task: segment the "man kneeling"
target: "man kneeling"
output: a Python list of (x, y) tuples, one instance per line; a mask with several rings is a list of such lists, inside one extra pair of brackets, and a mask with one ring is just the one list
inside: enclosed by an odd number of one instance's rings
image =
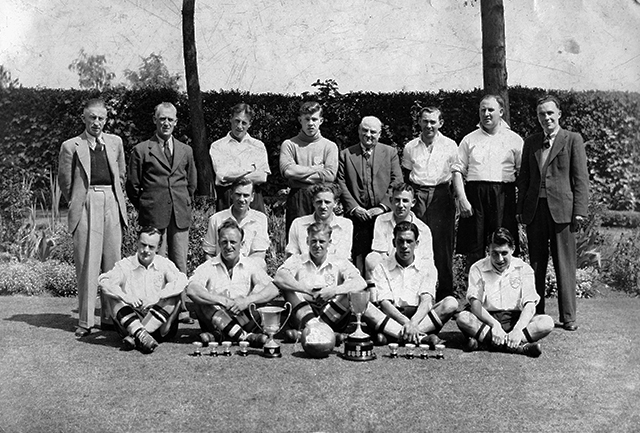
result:
[(377, 333), (376, 342), (384, 344), (388, 337), (409, 343), (434, 345), (438, 340), (436, 335), (457, 310), (459, 302), (453, 297), (449, 295), (434, 305), (437, 277), (437, 271), (424, 260), (416, 260), (415, 250), (419, 242), (419, 229), (413, 222), (402, 221), (393, 228), (393, 241), (395, 248), (395, 254), (385, 258), (373, 270), (371, 279), (378, 293), (378, 307), (371, 303), (363, 316), (370, 326)]
[(536, 342), (548, 335), (554, 327), (553, 319), (547, 315), (535, 315), (535, 308), (540, 299), (535, 289), (533, 269), (521, 259), (512, 257), (515, 243), (511, 234), (506, 228), (498, 228), (489, 238), (489, 255), (472, 265), (469, 274), (469, 282), (467, 297), (470, 303), (470, 311), (464, 311), (459, 314), (457, 321), (458, 327), (468, 338), (464, 350), (471, 351), (478, 349), (478, 342), (486, 343), (501, 350), (537, 357), (541, 354), (540, 344)]
[(249, 314), (248, 309), (252, 303), (258, 304), (268, 302), (278, 295), (278, 291), (263, 267), (263, 261), (241, 255), (241, 247), (245, 233), (235, 220), (228, 219), (218, 227), (218, 254), (197, 267), (189, 281), (186, 293), (194, 303), (195, 310), (203, 332), (200, 336), (203, 343), (207, 344), (217, 336), (234, 341), (247, 340), (253, 347), (260, 347), (267, 341), (267, 335), (249, 332), (255, 329), (255, 325)]
[(169, 259), (155, 254), (162, 240), (162, 234), (157, 228), (145, 227), (140, 230), (138, 237), (137, 254), (123, 259), (116, 263), (113, 269), (99, 277), (98, 284), (110, 303), (115, 324), (120, 334), (124, 336), (123, 342), (125, 351), (137, 347), (142, 353), (152, 353), (159, 344), (152, 334), (159, 338), (169, 338), (177, 329), (177, 318), (181, 301), (180, 296), (187, 284), (187, 278)]

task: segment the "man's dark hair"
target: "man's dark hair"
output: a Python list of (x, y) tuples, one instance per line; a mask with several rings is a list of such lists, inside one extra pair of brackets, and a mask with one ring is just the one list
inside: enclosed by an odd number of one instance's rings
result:
[(255, 113), (251, 105), (241, 102), (241, 103), (237, 104), (231, 108), (231, 117), (232, 119), (235, 115), (243, 113), (248, 117), (250, 122), (252, 122), (254, 117)]
[(162, 245), (163, 235), (163, 231), (155, 227), (151, 226), (144, 226), (139, 229), (138, 234), (138, 240), (140, 239), (142, 234), (153, 235), (157, 234), (160, 235), (160, 239), (158, 245)]
[(493, 244), (497, 246), (501, 246), (506, 245), (511, 248), (515, 248), (515, 242), (513, 237), (510, 231), (503, 227), (498, 228), (498, 229), (488, 236), (487, 245)]
[(406, 183), (398, 183), (400, 184), (396, 184), (393, 188), (392, 195), (394, 195), (397, 193), (406, 191), (409, 192), (415, 197), (415, 191), (414, 189), (410, 184)]
[(320, 113), (321, 118), (322, 116), (323, 109), (321, 105), (321, 104), (315, 101), (307, 101), (309, 102), (305, 102), (300, 106), (299, 113), (300, 116), (315, 113), (319, 111)]
[(407, 221), (403, 221), (399, 223), (394, 227), (393, 232), (394, 240), (397, 238), (398, 234), (403, 232), (410, 231), (414, 233), (415, 240), (417, 241), (419, 237), (419, 231), (417, 227), (414, 223)]
[(504, 109), (505, 105), (504, 99), (499, 95), (493, 94), (486, 94), (481, 98), (480, 103), (485, 100), (493, 98), (499, 104), (500, 108)]
[(308, 191), (309, 197), (314, 198), (319, 194), (325, 192), (329, 192), (333, 194), (335, 200), (337, 201), (340, 195), (340, 191), (339, 186), (333, 183), (324, 182), (322, 183), (316, 184), (309, 188)]
[(253, 191), (253, 182), (249, 179), (245, 177), (243, 177), (236, 179), (232, 184), (230, 190), (232, 193), (235, 192), (236, 188), (243, 186), (250, 185), (252, 185), (252, 193)]
[(229, 218), (222, 223), (218, 229), (218, 240), (219, 238), (220, 240), (221, 234), (224, 230), (230, 229), (234, 229), (238, 231), (241, 235), (241, 240), (245, 239), (244, 238), (244, 231), (242, 227), (240, 227), (236, 221), (230, 218)]
[(430, 114), (433, 113), (438, 113), (438, 116), (441, 121), (443, 119), (443, 115), (441, 110), (437, 107), (433, 106), (429, 106), (427, 107), (421, 108), (418, 114), (417, 119), (418, 120), (420, 120), (425, 112)]
[(560, 109), (561, 111), (561, 107), (559, 99), (555, 96), (550, 94), (547, 94), (537, 99), (536, 106), (536, 108), (541, 105), (548, 102), (554, 102), (559, 111)]

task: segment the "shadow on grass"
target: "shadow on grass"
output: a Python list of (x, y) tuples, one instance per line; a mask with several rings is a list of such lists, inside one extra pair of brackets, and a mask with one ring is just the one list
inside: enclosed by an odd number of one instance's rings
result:
[(6, 321), (23, 322), (33, 327), (58, 329), (71, 332), (74, 331), (77, 320), (68, 314), (54, 313), (44, 313), (40, 314), (17, 314), (3, 320)]

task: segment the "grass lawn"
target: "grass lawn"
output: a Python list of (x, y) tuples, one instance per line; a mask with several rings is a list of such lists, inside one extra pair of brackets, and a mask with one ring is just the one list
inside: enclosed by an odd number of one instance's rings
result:
[[(115, 332), (97, 332), (80, 341), (72, 335), (77, 318), (76, 299), (15, 297), (0, 297), (0, 432), (173, 431), (177, 432), (216, 431), (260, 432), (264, 431), (325, 432), (360, 431), (602, 432), (640, 431), (640, 340), (637, 321), (640, 299), (606, 291), (599, 298), (578, 301), (580, 330), (572, 334), (557, 328), (542, 344), (543, 354), (538, 360), (522, 356), (487, 352), (464, 353), (460, 349), (462, 339), (454, 324), (448, 324), (440, 335), (448, 341), (444, 360), (388, 359), (386, 347), (375, 348), (379, 359), (365, 363), (346, 362), (335, 354), (324, 360), (306, 359), (298, 345), (284, 344), (282, 359), (264, 359), (253, 349), (250, 357), (234, 357), (188, 357), (198, 332), (197, 325), (182, 325), (175, 341), (162, 344), (153, 355), (119, 351), (120, 341)], [(551, 315), (557, 320), (557, 301), (548, 300)]]

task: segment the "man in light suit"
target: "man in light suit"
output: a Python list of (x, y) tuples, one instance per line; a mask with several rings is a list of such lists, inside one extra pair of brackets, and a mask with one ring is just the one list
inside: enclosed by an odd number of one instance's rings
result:
[[(126, 190), (128, 197), (138, 212), (138, 218), (140, 226), (151, 226), (162, 230), (164, 239), (158, 253), (169, 258), (183, 273), (187, 274), (187, 256), (193, 197), (197, 184), (197, 173), (191, 147), (175, 139), (172, 134), (177, 122), (177, 110), (173, 104), (164, 102), (155, 107), (154, 120), (156, 127), (156, 134), (148, 140), (137, 144), (132, 151), (128, 167)], [(179, 318), (184, 322), (192, 322), (184, 309)]]
[(575, 231), (588, 215), (588, 199), (589, 189), (585, 147), (581, 135), (562, 129), (558, 123), (561, 116), (560, 103), (556, 97), (548, 95), (539, 99), (537, 103), (537, 116), (543, 131), (527, 138), (524, 144), (521, 169), (518, 179), (519, 198), (517, 205), (517, 215), (519, 222), (527, 225), (528, 244), (531, 265), (535, 272), (535, 281), (536, 289), (541, 299), (536, 309), (536, 314), (544, 314), (545, 278), (550, 248), (558, 285), (559, 316), (565, 330), (572, 331), (577, 330), (576, 319), (576, 265), (577, 261)]
[(364, 259), (371, 251), (373, 232), (376, 217), (381, 214), (390, 210), (390, 197), (395, 185), (402, 182), (402, 174), (396, 149), (383, 143), (378, 143), (381, 133), (382, 123), (377, 117), (367, 116), (362, 119), (359, 128), (360, 143), (340, 151), (337, 181), (341, 189), (345, 216), (351, 218), (354, 224), (352, 256), (355, 265), (362, 271), (364, 266)]
[[(85, 131), (80, 135), (64, 142), (60, 148), (58, 179), (61, 192), (69, 204), (68, 219), (68, 226), (74, 242), (74, 259), (78, 284), (79, 322), (75, 334), (78, 338), (89, 334), (95, 323), (94, 315), (99, 275), (103, 272), (110, 270), (121, 257), (122, 226), (127, 224), (126, 208), (122, 186), (125, 174), (125, 164), (123, 144), (120, 137), (102, 132), (108, 115), (103, 100), (94, 99), (87, 102), (84, 108), (82, 117), (85, 124)], [(108, 316), (107, 303), (103, 297), (101, 326), (106, 325)]]

